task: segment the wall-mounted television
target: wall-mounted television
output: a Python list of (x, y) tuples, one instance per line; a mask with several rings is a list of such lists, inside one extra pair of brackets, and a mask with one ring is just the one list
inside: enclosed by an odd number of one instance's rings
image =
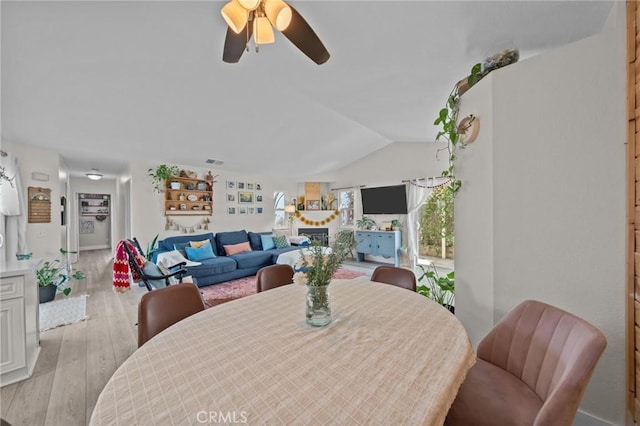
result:
[(396, 185), (390, 186), (366, 188), (361, 189), (362, 206), (364, 215), (381, 214), (407, 214), (407, 208), (406, 185)]

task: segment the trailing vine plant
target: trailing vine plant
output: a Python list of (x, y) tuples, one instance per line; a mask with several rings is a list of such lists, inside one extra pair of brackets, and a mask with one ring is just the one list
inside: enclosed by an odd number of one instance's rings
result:
[[(441, 127), (436, 137), (436, 142), (441, 141), (446, 141), (447, 146), (438, 151), (446, 150), (448, 155), (448, 166), (446, 170), (442, 171), (441, 176), (450, 178), (450, 182), (447, 188), (455, 195), (462, 185), (462, 182), (456, 178), (454, 170), (455, 152), (461, 141), (461, 136), (466, 129), (458, 129), (458, 120), (460, 96), (467, 90), (478, 82), (483, 76), (481, 64), (477, 63), (471, 69), (469, 76), (457, 83), (450, 93), (444, 106), (439, 112), (438, 116), (433, 124)], [(476, 118), (472, 115), (469, 115), (470, 123)]]

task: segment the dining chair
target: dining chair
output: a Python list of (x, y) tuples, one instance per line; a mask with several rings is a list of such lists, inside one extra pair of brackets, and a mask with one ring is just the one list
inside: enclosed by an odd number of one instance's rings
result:
[(416, 278), (414, 273), (410, 270), (398, 267), (381, 265), (381, 266), (376, 267), (371, 276), (371, 281), (390, 284), (416, 292)]
[(448, 413), (445, 424), (450, 426), (463, 425), (552, 425), (556, 426), (571, 425), (584, 392), (594, 369), (607, 344), (605, 336), (596, 328), (586, 321), (561, 309), (538, 301), (529, 300), (520, 304), (505, 316), (478, 345), (476, 363), (469, 371)]
[(285, 285), (293, 283), (294, 270), (289, 264), (276, 264), (261, 268), (257, 273), (256, 278), (257, 293)]
[(138, 308), (138, 347), (140, 347), (150, 339), (165, 329), (181, 320), (205, 309), (205, 305), (198, 287), (192, 283), (182, 283), (170, 286), (145, 293), (140, 300)]

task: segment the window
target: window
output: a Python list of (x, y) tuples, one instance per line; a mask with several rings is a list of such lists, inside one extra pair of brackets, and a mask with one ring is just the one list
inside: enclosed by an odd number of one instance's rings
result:
[(274, 192), (274, 228), (278, 229), (282, 229), (287, 228), (286, 215), (284, 208), (285, 208), (285, 192)]
[(453, 200), (453, 193), (445, 186), (440, 186), (435, 188), (421, 207), (419, 219), (420, 220), (419, 235), (419, 257), (429, 257), (450, 258), (454, 258), (454, 223)]
[(345, 190), (339, 192), (339, 207), (341, 218), (341, 226), (354, 226), (354, 190)]

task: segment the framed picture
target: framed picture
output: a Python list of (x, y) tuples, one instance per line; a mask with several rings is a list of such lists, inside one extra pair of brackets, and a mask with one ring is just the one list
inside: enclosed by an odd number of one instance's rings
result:
[(252, 183), (247, 183), (246, 185), (246, 189), (249, 190), (253, 190), (254, 188), (254, 184)]
[(236, 207), (228, 207), (227, 209), (227, 213), (230, 215), (235, 215), (236, 213)]
[(255, 214), (255, 210), (254, 207), (249, 207), (247, 208), (248, 214)]
[(253, 202), (253, 192), (249, 192), (239, 191), (238, 194), (238, 203), (243, 204), (252, 204)]
[(256, 214), (262, 214), (263, 212), (263, 207), (257, 207), (256, 210)]
[(262, 199), (262, 195), (256, 195), (256, 202), (260, 202), (264, 201)]
[(256, 188), (254, 188), (258, 191), (261, 191), (262, 190), (261, 185), (260, 183), (256, 183)]
[(228, 193), (227, 196), (227, 201), (230, 202), (235, 202), (235, 195), (231, 193)]
[(241, 215), (246, 215), (247, 213), (247, 208), (245, 207), (239, 207), (238, 209), (238, 213)]
[(235, 189), (236, 186), (236, 182), (234, 181), (228, 181), (230, 180), (226, 181), (227, 183), (227, 188), (230, 189)]
[(307, 204), (306, 209), (309, 210), (320, 210), (320, 200), (307, 200)]
[(240, 189), (245, 189), (245, 183), (243, 182), (239, 182), (238, 180), (237, 184), (237, 188)]

